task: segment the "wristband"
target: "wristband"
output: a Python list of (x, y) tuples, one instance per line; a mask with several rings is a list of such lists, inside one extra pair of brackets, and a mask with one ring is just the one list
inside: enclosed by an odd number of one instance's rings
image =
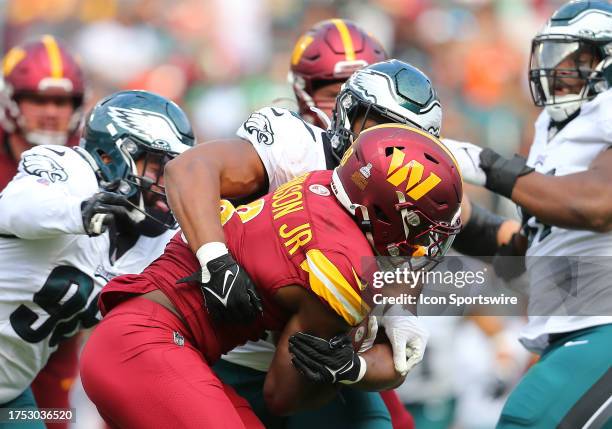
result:
[(534, 168), (526, 166), (526, 159), (520, 156), (516, 155), (511, 159), (506, 159), (491, 149), (485, 148), (480, 154), (480, 168), (486, 173), (486, 182), (485, 187), (490, 190), (510, 199), (512, 194), (512, 191), (518, 178), (534, 171)]
[(212, 260), (219, 257), (229, 253), (229, 252), (225, 244), (221, 242), (210, 242), (202, 245), (196, 252), (196, 256), (201, 265), (202, 273), (202, 282), (207, 283), (210, 279), (210, 273), (207, 267), (207, 263)]

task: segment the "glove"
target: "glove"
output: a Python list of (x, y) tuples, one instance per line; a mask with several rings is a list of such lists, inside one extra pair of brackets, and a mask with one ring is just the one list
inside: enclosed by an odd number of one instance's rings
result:
[(299, 332), (289, 337), (289, 352), (293, 355), (292, 360), (293, 365), (308, 379), (313, 382), (330, 384), (338, 382), (345, 384), (352, 384), (361, 380), (365, 374), (367, 365), (365, 360), (354, 351), (350, 337), (344, 334), (333, 337), (330, 341), (305, 333)]
[(380, 321), (390, 342), (392, 349), (395, 369), (400, 375), (404, 376), (416, 365), (422, 361), (429, 336), (429, 332), (416, 317), (399, 305), (393, 305), (389, 311), (380, 317)]
[(132, 219), (131, 209), (131, 205), (125, 196), (112, 192), (102, 191), (95, 194), (81, 203), (81, 212), (85, 232), (90, 236), (95, 236), (103, 234), (109, 226), (113, 226), (120, 231), (127, 231), (138, 222)]
[(486, 174), (480, 167), (480, 154), (483, 149), (471, 143), (463, 142), (447, 139), (443, 139), (442, 142), (450, 151), (456, 160), (461, 172), (464, 181), (471, 184), (479, 186), (484, 186), (486, 183)]
[(530, 167), (526, 166), (526, 159), (518, 155), (514, 155), (513, 159), (506, 159), (496, 152), (487, 148), (483, 149), (470, 143), (456, 141), (444, 138), (443, 143), (451, 152), (457, 161), (461, 171), (464, 181), (476, 185), (483, 186), (492, 191), (507, 198), (511, 198), (512, 191), (517, 179), (522, 176), (530, 173), (535, 170)]
[(515, 242), (520, 233), (515, 233), (509, 242), (499, 247), (492, 260), (492, 264), (496, 275), (508, 282), (522, 275), (526, 270), (525, 255), (518, 252)]
[[(205, 261), (201, 269), (188, 277), (181, 279), (176, 283), (193, 282), (199, 284), (203, 294), (207, 311), (216, 322), (242, 323), (246, 324), (251, 322), (263, 311), (261, 301), (249, 276), (236, 262), (228, 251), (224, 244), (215, 242), (206, 244), (200, 248), (196, 254), (201, 263)], [(217, 248), (214, 252), (223, 254), (210, 259), (210, 248)]]

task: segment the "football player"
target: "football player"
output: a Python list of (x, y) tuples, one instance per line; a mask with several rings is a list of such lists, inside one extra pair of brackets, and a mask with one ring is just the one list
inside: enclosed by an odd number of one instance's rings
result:
[[(361, 130), (380, 123), (395, 122), (411, 124), (437, 135), (441, 125), (441, 107), (429, 78), (416, 68), (396, 59), (371, 65), (356, 72), (347, 80), (336, 100), (336, 107), (330, 130), (324, 130), (309, 123), (293, 112), (278, 108), (264, 108), (252, 114), (236, 133), (240, 139), (202, 144), (169, 163), (166, 170), (169, 200), (189, 242), (204, 267), (207, 258), (227, 252), (215, 207), (218, 195), (233, 198), (247, 196), (273, 190), (282, 184), (308, 171), (335, 168), (355, 137)], [(393, 343), (398, 371), (404, 374), (421, 360), (427, 338), (414, 318), (405, 319), (395, 316), (382, 319), (388, 336), (396, 339)], [(241, 377), (236, 374), (241, 373), (251, 381), (257, 378), (262, 386), (265, 372), (270, 363), (274, 349), (271, 344), (261, 341), (248, 345), (223, 358), (234, 365), (222, 363), (218, 367), (227, 380), (239, 385)], [(368, 395), (370, 399), (361, 399), (370, 406), (355, 407), (362, 413), (364, 426), (370, 419), (380, 426), (388, 418), (378, 398)], [(254, 382), (249, 393), (242, 391), (252, 403), (259, 404), (255, 408), (266, 424), (271, 425), (273, 417), (267, 415), (261, 397), (261, 391)], [(306, 49), (303, 53), (315, 57), (317, 52)], [(250, 371), (240, 370), (237, 365), (254, 369)], [(219, 232), (210, 226), (218, 223)], [(355, 417), (355, 410), (350, 408), (351, 415)]]
[(39, 40), (12, 48), (4, 57), (2, 67), (3, 82), (0, 86), (0, 138), (2, 142), (0, 149), (0, 191), (10, 181), (17, 171), (17, 167), (21, 154), (35, 145), (52, 144), (74, 146), (78, 144), (77, 130), (81, 120), (85, 88), (81, 68), (66, 48), (51, 35), (44, 35)]
[(297, 101), (299, 114), (302, 118), (319, 127), (325, 129), (329, 127), (335, 102), (342, 85), (355, 71), (372, 64), (388, 59), (388, 55), (378, 41), (353, 22), (342, 19), (331, 19), (317, 23), (297, 40), (291, 56), (288, 80), (292, 87)]
[[(395, 369), (389, 344), (376, 344), (356, 356), (352, 344), (338, 343), (332, 337), (366, 321), (370, 311), (369, 288), (364, 282), (370, 277), (360, 258), (375, 255), (403, 255), (415, 262), (441, 258), (460, 227), (461, 178), (452, 157), (438, 140), (424, 131), (397, 124), (386, 124), (363, 131), (340, 166), (334, 170), (302, 174), (251, 204), (237, 208), (222, 200), (220, 217), (227, 248), (255, 282), (263, 303), (263, 312), (252, 324), (215, 324), (210, 314), (202, 311), (201, 290), (193, 285), (200, 283), (199, 261), (181, 233), (173, 238), (162, 255), (141, 274), (114, 278), (102, 291), (99, 304), (105, 316), (88, 341), (82, 355), (81, 375), (86, 391), (108, 423), (117, 428), (185, 427), (263, 427), (243, 399), (215, 376), (210, 367), (223, 353), (248, 340), (258, 338), (267, 330), (280, 332), (274, 357), (266, 376), (264, 395), (268, 408), (279, 415), (324, 403), (336, 394), (336, 382), (368, 389), (392, 388), (404, 379)], [(316, 335), (353, 354), (352, 367), (328, 367), (329, 385), (310, 384), (292, 365), (287, 338), (298, 331)], [(406, 164), (422, 166), (425, 175), (439, 179), (407, 188)]]
[[(342, 85), (353, 72), (368, 65), (387, 59), (387, 55), (381, 45), (370, 35), (353, 22), (341, 19), (332, 19), (317, 23), (297, 40), (291, 58), (288, 79), (292, 86), (298, 105), (298, 112), (303, 119), (323, 129), (328, 129), (336, 99)], [(315, 426), (321, 421), (333, 424), (330, 420), (332, 416), (341, 422), (347, 421), (346, 415), (351, 415), (353, 426), (365, 427), (367, 423), (380, 428), (383, 420), (388, 421), (389, 417), (380, 400), (374, 393), (355, 391), (344, 392), (343, 400), (338, 399), (327, 405), (324, 409), (303, 413), (283, 419), (269, 415), (264, 408), (262, 395), (266, 364), (262, 367), (260, 357), (264, 354), (268, 356), (267, 361), (271, 360), (273, 349), (265, 340), (257, 343), (250, 342), (224, 356), (213, 368), (222, 380), (231, 385), (252, 404), (256, 412), (269, 428), (277, 423), (295, 426)], [(392, 392), (381, 392), (382, 397), (389, 410), (394, 427), (406, 429), (412, 426), (410, 416)], [(361, 419), (355, 416), (354, 409), (360, 410)], [(289, 418), (293, 423), (280, 423)], [(314, 168), (325, 168), (321, 165)]]
[(0, 195), (0, 271), (4, 274), (0, 280), (0, 318), (4, 327), (0, 332), (0, 407), (35, 406), (28, 386), (61, 342), (70, 338), (81, 329), (93, 326), (97, 321), (97, 297), (102, 286), (111, 278), (120, 273), (139, 272), (158, 256), (175, 231), (175, 222), (166, 203), (163, 188), (163, 169), (167, 160), (193, 145), (194, 140), (189, 121), (181, 109), (166, 98), (143, 91), (125, 91), (114, 94), (99, 102), (88, 117), (81, 146), (73, 148), (55, 145), (37, 146), (23, 153), (17, 174)]
[[(13, 47), (3, 59), (2, 79), (0, 94), (0, 138), (2, 142), (0, 149), (0, 191), (4, 188), (17, 172), (18, 162), (22, 153), (35, 145), (46, 144), (55, 144), (73, 146), (78, 144), (78, 130), (81, 120), (85, 89), (81, 68), (67, 49), (52, 36), (46, 34), (36, 41)], [(79, 337), (75, 337), (62, 343), (59, 352), (52, 357), (32, 386), (39, 405), (44, 408), (69, 408), (69, 389), (78, 371), (77, 357), (80, 344)], [(67, 426), (58, 424), (57, 429)]]
[(608, 427), (611, 413), (612, 351), (612, 290), (609, 286), (610, 271), (608, 258), (612, 253), (612, 191), (609, 184), (612, 179), (612, 92), (609, 88), (612, 81), (612, 6), (609, 2), (577, 0), (559, 8), (533, 40), (529, 76), (533, 101), (544, 109), (535, 124), (535, 135), (528, 159), (516, 156), (509, 161), (490, 149), (481, 149), (468, 143), (452, 142), (447, 143), (459, 161), (465, 179), (513, 200), (523, 213), (523, 235), (514, 242), (513, 251), (517, 254), (526, 252), (530, 285), (529, 322), (523, 330), (520, 340), (528, 349), (541, 355), (540, 359), (527, 373), (508, 399), (498, 423), (497, 428)]

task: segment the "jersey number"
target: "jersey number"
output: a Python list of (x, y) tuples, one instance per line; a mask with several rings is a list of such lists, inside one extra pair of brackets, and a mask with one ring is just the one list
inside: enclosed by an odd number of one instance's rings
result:
[(91, 278), (76, 268), (69, 266), (58, 266), (52, 270), (41, 290), (34, 294), (32, 301), (50, 315), (44, 322), (40, 322), (40, 316), (25, 305), (20, 305), (10, 316), (10, 322), (15, 332), (25, 341), (36, 344), (51, 335), (48, 345), (53, 346), (75, 334), (81, 324), (85, 329), (94, 326), (97, 321), (97, 297), (92, 300), (87, 307), (87, 301), (94, 288), (94, 283)]

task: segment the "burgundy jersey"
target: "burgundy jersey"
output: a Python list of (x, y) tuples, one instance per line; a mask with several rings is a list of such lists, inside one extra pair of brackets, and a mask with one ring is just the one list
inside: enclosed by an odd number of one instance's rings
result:
[(220, 355), (249, 340), (258, 340), (265, 330), (281, 330), (290, 316), (274, 300), (274, 295), (280, 288), (291, 285), (299, 285), (311, 291), (326, 305), (352, 326), (358, 325), (370, 311), (365, 295), (366, 287), (362, 279), (367, 277), (361, 272), (361, 257), (373, 256), (371, 248), (363, 234), (348, 213), (337, 201), (330, 189), (331, 171), (320, 171), (299, 176), (266, 196), (247, 205), (234, 208), (228, 201), (221, 201), (221, 216), (228, 248), (237, 261), (249, 274), (255, 284), (262, 299), (264, 312), (255, 322), (247, 326), (222, 324), (213, 326), (208, 314), (203, 306), (203, 297), (199, 287), (192, 284), (176, 283), (179, 279), (189, 276), (200, 268), (199, 263), (179, 232), (168, 244), (163, 255), (154, 262), (140, 275), (128, 275), (115, 278), (102, 291), (100, 305), (103, 314), (130, 295), (140, 294), (159, 289), (169, 297), (187, 324), (193, 338), (209, 362), (216, 360)]

